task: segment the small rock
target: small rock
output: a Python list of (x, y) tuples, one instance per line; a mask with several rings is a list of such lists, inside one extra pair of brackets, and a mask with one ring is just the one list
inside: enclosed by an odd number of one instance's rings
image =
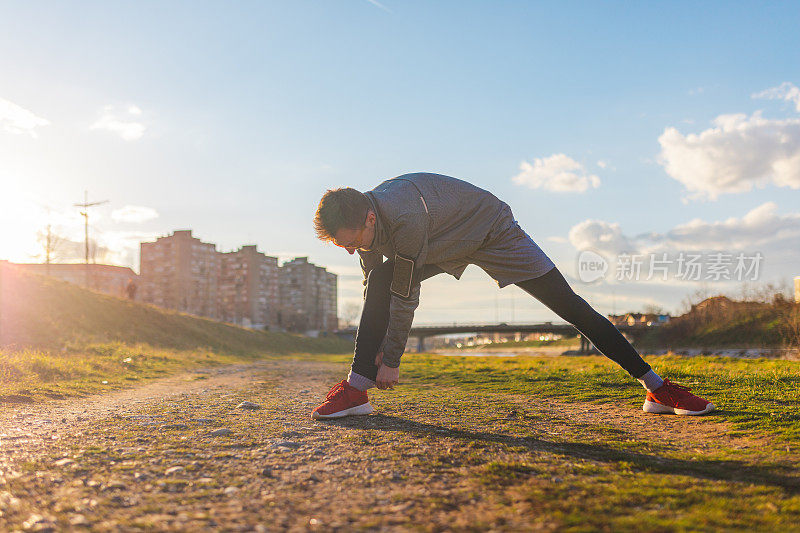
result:
[(196, 419), (191, 419), (191, 421), (204, 424), (208, 424), (215, 423), (215, 420), (207, 418), (194, 418)]
[(0, 494), (0, 508), (13, 509), (20, 507), (21, 503), (19, 499), (13, 496), (14, 495), (7, 491), (2, 491)]
[(224, 436), (231, 435), (232, 431), (228, 428), (220, 428), (218, 429), (213, 431), (208, 435), (213, 437), (220, 436)]
[(150, 476), (145, 473), (138, 472), (134, 473), (134, 480), (140, 481), (144, 481), (150, 478)]
[(111, 502), (118, 506), (127, 507), (131, 507), (133, 504), (130, 499), (129, 499), (124, 496), (118, 494), (111, 497)]
[(177, 423), (175, 424), (165, 424), (160, 426), (160, 428), (165, 429), (174, 429), (179, 430), (188, 429), (188, 426), (185, 424), (181, 424)]
[(238, 405), (237, 408), (247, 410), (257, 410), (261, 408), (262, 407), (258, 404), (253, 403), (248, 401), (244, 401)]
[(197, 480), (198, 483), (211, 483), (215, 480), (213, 478), (207, 477), (202, 477)]
[(274, 449), (275, 448), (282, 448), (295, 449), (299, 448), (302, 444), (292, 441), (278, 441), (273, 444)]
[(185, 470), (185, 468), (181, 466), (174, 466), (169, 468), (165, 471), (165, 475), (167, 475), (167, 476), (179, 473), (183, 473)]
[(103, 487), (103, 490), (108, 490), (125, 489), (127, 488), (125, 484), (118, 480), (114, 480), (116, 481), (111, 481)]
[(225, 488), (223, 492), (225, 495), (232, 496), (238, 493), (239, 489), (238, 487), (228, 486), (230, 487)]
[(280, 446), (276, 447), (272, 447), (272, 453), (278, 454), (282, 453), (293, 452), (294, 448)]
[(274, 477), (272, 469), (268, 467), (264, 467), (261, 472), (261, 476), (264, 477), (270, 478)]
[(75, 526), (88, 526), (90, 523), (85, 516), (81, 514), (78, 514), (73, 516), (70, 520), (70, 525)]
[(74, 459), (68, 458), (63, 458), (54, 462), (54, 465), (59, 467), (64, 466), (69, 466), (75, 463)]
[(32, 514), (22, 525), (23, 529), (28, 530), (35, 530), (39, 531), (50, 528), (54, 525), (53, 521), (41, 515), (36, 514)]

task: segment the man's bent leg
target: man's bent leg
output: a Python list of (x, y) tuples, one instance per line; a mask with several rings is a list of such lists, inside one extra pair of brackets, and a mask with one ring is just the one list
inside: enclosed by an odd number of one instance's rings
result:
[[(391, 296), (390, 289), (394, 265), (394, 261), (388, 261), (379, 265), (370, 272), (367, 278), (364, 303), (355, 342), (354, 357), (348, 381), (353, 387), (363, 390), (373, 387), (378, 368), (375, 364), (375, 358), (382, 343), (388, 327)], [(425, 265), (422, 272), (422, 281), (444, 271), (434, 265)]]
[(641, 357), (633, 347), (610, 321), (596, 311), (582, 298), (573, 291), (557, 268), (553, 268), (545, 275), (518, 283), (517, 285), (543, 303), (563, 319), (571, 323), (603, 354), (617, 363), (635, 378), (640, 380), (648, 390), (654, 390), (662, 386), (662, 380)]

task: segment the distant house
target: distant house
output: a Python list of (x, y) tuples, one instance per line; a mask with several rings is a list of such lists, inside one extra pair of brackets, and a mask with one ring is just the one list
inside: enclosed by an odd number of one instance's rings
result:
[(724, 311), (730, 309), (736, 305), (732, 300), (725, 296), (715, 296), (706, 299), (691, 307), (691, 311), (703, 312), (708, 311), (715, 311), (719, 310)]
[(55, 277), (65, 281), (111, 295), (121, 297), (127, 296), (125, 290), (131, 280), (138, 284), (138, 276), (131, 268), (113, 265), (75, 263), (77, 264), (50, 264), (15, 264), (16, 267), (28, 272)]
[(621, 315), (609, 315), (608, 318), (615, 326), (634, 326), (638, 325), (651, 326), (658, 326), (667, 323), (671, 319), (670, 315), (666, 314), (638, 313), (628, 313)]
[(742, 313), (757, 312), (770, 304), (762, 302), (752, 301), (736, 301), (724, 296), (714, 296), (706, 299), (692, 306), (690, 312), (686, 314), (699, 318), (704, 317), (708, 319)]

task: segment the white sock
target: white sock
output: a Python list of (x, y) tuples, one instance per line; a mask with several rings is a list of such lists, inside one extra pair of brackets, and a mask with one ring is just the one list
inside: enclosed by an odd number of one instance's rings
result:
[(663, 385), (663, 379), (651, 369), (645, 374), (637, 379), (642, 385), (645, 389), (651, 392), (659, 388)]
[(348, 376), (347, 380), (350, 385), (358, 390), (365, 391), (376, 386), (376, 383), (368, 378), (359, 374), (355, 373), (351, 370)]

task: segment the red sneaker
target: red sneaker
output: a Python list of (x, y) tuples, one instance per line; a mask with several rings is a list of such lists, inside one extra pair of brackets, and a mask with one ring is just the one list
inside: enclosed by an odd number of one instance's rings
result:
[(663, 385), (659, 388), (652, 392), (648, 391), (646, 397), (643, 407), (643, 411), (651, 413), (673, 413), (677, 415), (701, 415), (709, 412), (715, 409), (714, 405), (709, 401), (689, 393), (689, 388), (674, 384), (665, 379)]
[(312, 418), (319, 419), (337, 418), (352, 415), (366, 415), (372, 413), (374, 410), (368, 399), (367, 392), (358, 390), (350, 385), (346, 379), (333, 386), (326, 396), (326, 400), (312, 412)]

